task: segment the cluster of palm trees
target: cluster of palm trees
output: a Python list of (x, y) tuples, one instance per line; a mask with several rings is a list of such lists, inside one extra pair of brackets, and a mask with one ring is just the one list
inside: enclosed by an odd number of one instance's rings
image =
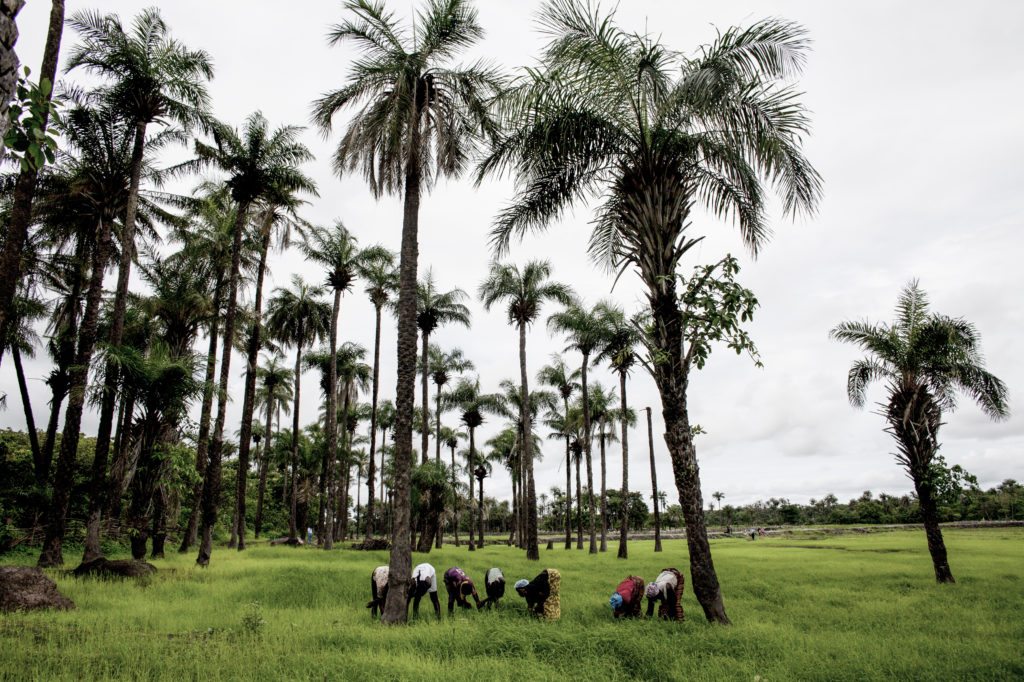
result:
[[(40, 565), (61, 564), (85, 400), (92, 394), (101, 415), (87, 490), (86, 562), (101, 556), (102, 520), (119, 517), (122, 497), (131, 490), (128, 518), (135, 555), (161, 545), (176, 503), (190, 509), (181, 549), (199, 542), (198, 564), (209, 563), (220, 510), (224, 455), (237, 454), (231, 544), (245, 548), (248, 479), (255, 459), (258, 486), (255, 529), (262, 530), (268, 472), (277, 443), (285, 436), (289, 539), (295, 543), (313, 505), (319, 542), (327, 549), (348, 534), (351, 469), (357, 466), (357, 514), (363, 469), (358, 424), (368, 422), (365, 531), (368, 537), (387, 529), (392, 545), (386, 622), (404, 621), (414, 536), (421, 552), (440, 542), (447, 505), (458, 530), (456, 450), (464, 437), (471, 550), (483, 537), (481, 507), (489, 460), (497, 459), (512, 473), (515, 538), (530, 559), (538, 559), (535, 461), (540, 457), (539, 419), (566, 448), (566, 547), (571, 546), (571, 463), (576, 464), (577, 548), (584, 544), (583, 493), (591, 553), (607, 547), (607, 443), (619, 441), (623, 455), (622, 500), (628, 499), (629, 428), (636, 423), (627, 398), (629, 372), (641, 365), (656, 381), (674, 477), (685, 519), (693, 589), (709, 621), (728, 622), (708, 540), (687, 395), (691, 370), (701, 368), (714, 342), (757, 355), (742, 327), (758, 303), (734, 282), (735, 258), (684, 274), (682, 260), (701, 239), (691, 225), (700, 212), (732, 222), (753, 255), (768, 242), (768, 191), (778, 194), (788, 215), (815, 211), (822, 182), (802, 151), (810, 120), (793, 82), (805, 62), (809, 40), (802, 26), (774, 19), (724, 31), (691, 58), (617, 24), (615, 16), (584, 0), (547, 0), (538, 18), (547, 41), (536, 67), (511, 77), (485, 62), (461, 64), (456, 60), (484, 36), (471, 0), (427, 0), (408, 28), (378, 0), (348, 0), (328, 39), (360, 50), (344, 82), (312, 103), (313, 122), (328, 139), (345, 113), (332, 159), (337, 176), (360, 175), (374, 196), (397, 195), (404, 201), (401, 247), (363, 246), (343, 224), (311, 226), (299, 214), (318, 188), (301, 168), (313, 158), (294, 125), (275, 128), (257, 111), (235, 129), (212, 116), (206, 86), (213, 73), (208, 56), (173, 39), (157, 10), (146, 10), (125, 27), (116, 16), (83, 11), (67, 22), (81, 38), (67, 58), (68, 71), (90, 71), (100, 82), (94, 90), (64, 86), (65, 114), (52, 122), (63, 140), (57, 163), (6, 177), (7, 223), (0, 259), (0, 338), (13, 359), (25, 398), (21, 355), (34, 352), (34, 327), (49, 315), (51, 414), (39, 444), (29, 401), (24, 401), (38, 485), (46, 491), (46, 537)], [(495, 174), (513, 175), (518, 192), (497, 217), (491, 237), (496, 258), (504, 258), (514, 238), (547, 228), (574, 204), (596, 203), (589, 253), (615, 277), (633, 271), (646, 288), (646, 308), (631, 315), (607, 301), (591, 306), (553, 278), (549, 262), (495, 263), (477, 293), (485, 309), (502, 307), (519, 338), (520, 376), (485, 394), (465, 354), (430, 343), (442, 325), (470, 325), (466, 291), (442, 288), (418, 260), (419, 205), (439, 178), (458, 178), (473, 167), (476, 182)], [(324, 271), (321, 285), (298, 278), (262, 299), (270, 249), (292, 241)], [(939, 407), (958, 381), (977, 397), (982, 379), (964, 373), (954, 380), (905, 381), (905, 401), (934, 432)], [(377, 313), (371, 363), (363, 346), (342, 339), (342, 301), (360, 283)], [(529, 384), (528, 332), (548, 305), (547, 330), (562, 336), (579, 363), (555, 357)], [(393, 406), (379, 400), (381, 333), (385, 309), (397, 317), (397, 379)], [(194, 479), (182, 493), (168, 484), (173, 455), (193, 433), (186, 417), (193, 402), (201, 404), (194, 437)], [(304, 434), (300, 423), (301, 377), (310, 367), (320, 371), (324, 413)], [(237, 442), (226, 432), (232, 352), (247, 358)], [(55, 0), (42, 77), (55, 81), (64, 3)], [(901, 376), (895, 361), (861, 365), (850, 395), (857, 399), (870, 378)], [(164, 180), (214, 171), (189, 197), (159, 191)], [(478, 450), (476, 432), (489, 414), (506, 418), (510, 425)], [(157, 153), (171, 143), (191, 144), (192, 159), (160, 168)], [(617, 392), (589, 381), (594, 363), (607, 364), (618, 380)], [(879, 352), (869, 337), (879, 331), (849, 327), (835, 334)], [(903, 456), (912, 473), (926, 470), (930, 458), (909, 447)], [(619, 519), (619, 557), (628, 556), (626, 513)], [(149, 285), (145, 295), (128, 290), (134, 268)], [(112, 298), (106, 297), (105, 270), (118, 270)], [(594, 443), (600, 456), (600, 495), (595, 499)], [(420, 465), (414, 463), (413, 431), (420, 428)], [(926, 388), (939, 398), (919, 403), (912, 393)], [(191, 348), (206, 333), (205, 363)], [(453, 410), (465, 431), (442, 424)], [(286, 407), (292, 416), (290, 432), (278, 424)], [(283, 351), (294, 350), (294, 369), (286, 369)], [(451, 467), (441, 464), (442, 446), (451, 449)], [(417, 372), (421, 379), (421, 404), (414, 404)], [(960, 329), (964, 351), (974, 337)], [(64, 402), (63, 438), (57, 431)]]

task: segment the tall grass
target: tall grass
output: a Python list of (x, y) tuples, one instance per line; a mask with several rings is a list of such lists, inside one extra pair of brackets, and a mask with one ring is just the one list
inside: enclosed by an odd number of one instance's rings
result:
[(523, 602), (510, 588), (498, 612), (458, 612), (449, 619), (442, 587), (443, 620), (437, 622), (425, 600), (418, 620), (407, 627), (387, 628), (371, 622), (368, 609), (370, 571), (387, 560), (386, 554), (256, 546), (241, 554), (219, 548), (209, 569), (194, 568), (191, 554), (157, 562), (161, 573), (146, 583), (81, 580), (55, 573), (61, 591), (77, 602), (75, 612), (0, 615), (0, 679), (287, 679), (566, 680), (665, 679), (706, 680), (1024, 679), (1024, 575), (1024, 531), (1017, 529), (950, 531), (947, 535), (957, 586), (934, 585), (923, 532), (904, 532), (811, 539), (716, 540), (714, 553), (733, 627), (708, 626), (689, 588), (684, 599), (686, 622), (614, 621), (605, 603), (616, 583), (631, 572), (649, 579), (671, 564), (688, 574), (684, 540), (669, 541), (663, 554), (654, 554), (652, 542), (631, 542), (631, 560), (562, 549), (543, 550), (540, 564), (526, 562), (521, 551), (492, 545), (474, 553), (450, 547), (413, 560), (432, 562), (439, 572), (458, 564), (480, 583), (487, 567), (501, 566), (509, 583), (550, 566), (562, 573), (562, 620), (550, 624), (527, 617)]

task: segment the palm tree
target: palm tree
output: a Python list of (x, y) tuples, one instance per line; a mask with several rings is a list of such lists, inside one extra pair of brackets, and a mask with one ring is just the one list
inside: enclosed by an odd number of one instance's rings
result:
[(268, 304), (267, 325), (269, 334), (282, 343), (296, 348), (296, 356), (293, 385), (293, 415), (291, 465), (292, 478), (291, 489), (291, 508), (289, 520), (289, 539), (294, 543), (298, 540), (297, 519), (297, 484), (299, 460), (299, 445), (300, 395), (303, 349), (321, 340), (328, 333), (332, 312), (330, 307), (320, 299), (325, 293), (323, 287), (307, 285), (298, 275), (292, 277), (292, 289), (276, 288)]
[(539, 551), (537, 537), (537, 515), (533, 460), (526, 350), (526, 330), (536, 319), (545, 303), (552, 302), (568, 305), (572, 299), (571, 289), (563, 284), (551, 281), (551, 267), (548, 261), (530, 261), (521, 269), (515, 265), (493, 263), (487, 278), (480, 286), (479, 295), (486, 310), (499, 303), (507, 304), (508, 323), (518, 326), (519, 338), (520, 381), (521, 402), (525, 408), (521, 417), (524, 443), (523, 464), (526, 474), (526, 529), (527, 560), (539, 560)]
[[(355, 408), (359, 392), (367, 390), (371, 376), (371, 368), (363, 362), (367, 351), (363, 346), (350, 342), (342, 343), (337, 352), (338, 379), (341, 396), (340, 416), (344, 426), (343, 433), (345, 437), (344, 449), (347, 455), (351, 449), (356, 424), (355, 419), (366, 416)], [(347, 511), (348, 489), (347, 482), (339, 501)], [(345, 516), (342, 520), (344, 529), (348, 529), (344, 522)], [(325, 531), (332, 530), (328, 527)]]
[(472, 361), (466, 358), (462, 350), (458, 348), (454, 348), (449, 351), (444, 351), (435, 345), (431, 345), (428, 352), (430, 371), (430, 375), (436, 387), (435, 408), (436, 460), (440, 463), (440, 449), (443, 439), (441, 435), (441, 417), (447, 405), (442, 396), (443, 387), (451, 381), (453, 374), (460, 374), (477, 369)]
[(47, 482), (46, 471), (48, 467), (43, 460), (25, 373), (22, 361), (22, 355), (33, 359), (40, 340), (34, 328), (35, 324), (47, 316), (49, 309), (47, 303), (30, 294), (16, 297), (7, 329), (8, 337), (0, 342), (0, 350), (10, 350), (15, 369), (18, 386), (26, 422), (26, 429), (30, 445), (36, 483), (42, 490)]
[[(479, 378), (462, 377), (449, 393), (446, 399), (450, 405), (456, 408), (460, 413), (462, 423), (466, 426), (469, 436), (469, 447), (466, 470), (469, 476), (469, 498), (472, 503), (474, 486), (473, 471), (477, 461), (477, 455), (475, 441), (475, 432), (485, 421), (484, 414), (488, 412), (494, 413), (499, 411), (502, 406), (497, 395), (481, 393)], [(473, 527), (472, 504), (470, 510), (470, 528), (469, 551), (475, 551), (472, 531)]]
[[(235, 332), (243, 237), (251, 207), (260, 202), (276, 205), (286, 204), (286, 198), (300, 192), (315, 193), (315, 184), (298, 169), (301, 164), (312, 158), (308, 148), (297, 140), (302, 129), (292, 126), (286, 126), (270, 131), (268, 122), (260, 112), (248, 116), (241, 133), (221, 123), (213, 125), (214, 146), (196, 140), (195, 145), (196, 160), (182, 164), (181, 169), (197, 169), (208, 166), (214, 166), (229, 176), (227, 183), (237, 207), (231, 252), (232, 256), (224, 321), (222, 357), (218, 391), (218, 407), (205, 475), (202, 496), (202, 539), (197, 562), (201, 566), (208, 565), (212, 548), (212, 528), (216, 521), (220, 484), (224, 426), (226, 418), (231, 353)], [(299, 377), (296, 375), (296, 401), (298, 397)]]
[(639, 335), (636, 329), (626, 318), (622, 310), (615, 306), (606, 304), (602, 310), (608, 329), (608, 336), (598, 358), (608, 362), (610, 366), (618, 375), (619, 383), (620, 405), (619, 409), (621, 432), (620, 440), (622, 451), (622, 472), (620, 538), (617, 557), (623, 559), (628, 558), (628, 506), (629, 492), (628, 477), (629, 461), (628, 430), (631, 414), (627, 401), (626, 378), (637, 360), (637, 349), (640, 343)]
[(462, 289), (456, 288), (446, 292), (438, 292), (432, 269), (428, 269), (425, 278), (418, 286), (416, 323), (420, 331), (422, 346), (421, 362), (423, 423), (426, 427), (422, 430), (421, 451), (421, 462), (426, 462), (428, 457), (429, 419), (429, 407), (428, 379), (430, 375), (430, 360), (428, 352), (430, 335), (440, 326), (454, 323), (470, 327), (470, 313), (468, 308), (461, 302), (469, 297)]
[(938, 434), (943, 411), (952, 412), (956, 407), (956, 390), (964, 392), (993, 420), (1005, 419), (1009, 414), (1006, 388), (1001, 380), (985, 370), (980, 348), (980, 336), (974, 325), (961, 318), (952, 318), (929, 311), (929, 298), (914, 279), (902, 291), (897, 302), (895, 320), (891, 325), (862, 322), (843, 322), (831, 330), (830, 336), (836, 340), (855, 344), (867, 352), (867, 357), (855, 362), (849, 371), (847, 391), (850, 402), (858, 408), (864, 405), (867, 387), (878, 379), (887, 382), (888, 398), (883, 413), (888, 423), (887, 430), (897, 442), (898, 451), (896, 458), (914, 482), (936, 578), (939, 583), (955, 583), (948, 561), (937, 510), (935, 483), (936, 467), (935, 456), (939, 448)]
[[(148, 8), (135, 17), (130, 28), (126, 29), (117, 15), (85, 11), (74, 14), (68, 24), (80, 34), (82, 40), (69, 53), (67, 71), (81, 68), (106, 80), (97, 95), (134, 126), (134, 136), (130, 166), (130, 184), (121, 233), (121, 250), (109, 343), (114, 348), (122, 343), (131, 269), (135, 254), (135, 234), (140, 185), (147, 142), (147, 127), (155, 123), (176, 123), (187, 129), (205, 120), (210, 103), (205, 82), (214, 76), (209, 54), (200, 50), (190, 50), (173, 38), (158, 9)], [(108, 364), (105, 375), (96, 445), (97, 470), (106, 467), (116, 399), (117, 367)], [(97, 535), (87, 543), (83, 560), (91, 560), (101, 555)], [(97, 510), (103, 505), (98, 501), (93, 505)], [(98, 528), (98, 520), (92, 524)]]
[[(28, 164), (18, 175), (12, 199), (9, 218), (0, 251), (0, 338), (6, 338), (8, 318), (13, 308), (18, 287), (22, 274), (23, 250), (29, 237), (29, 230), (33, 217), (33, 206), (40, 170), (33, 164)], [(51, 87), (44, 91), (44, 99), (49, 104), (55, 88), (60, 46), (64, 24), (65, 0), (52, 0), (47, 33), (38, 83), (42, 87), (47, 81)], [(40, 131), (45, 134), (48, 123), (49, 113), (48, 109), (42, 118)], [(17, 28), (12, 14), (11, 20), (12, 28)]]
[(513, 235), (544, 227), (574, 203), (599, 198), (589, 252), (614, 272), (634, 267), (646, 287), (652, 322), (651, 343), (659, 361), (651, 368), (661, 395), (668, 447), (686, 520), (692, 584), (708, 620), (728, 623), (707, 539), (697, 466), (686, 406), (688, 367), (684, 361), (676, 273), (682, 256), (698, 241), (687, 234), (692, 212), (700, 205), (719, 217), (734, 219), (746, 244), (755, 252), (767, 240), (765, 183), (779, 190), (785, 212), (813, 211), (821, 192), (821, 179), (801, 151), (809, 120), (794, 86), (785, 83), (803, 69), (808, 43), (803, 27), (772, 18), (721, 32), (692, 59), (666, 47), (649, 34), (627, 31), (616, 25), (614, 11), (605, 15), (583, 0), (551, 0), (541, 12), (541, 26), (550, 39), (538, 69), (532, 70), (504, 101), (505, 131), (480, 173), (514, 169), (521, 191), (511, 206), (500, 214), (494, 236), (497, 251), (504, 251)]
[(607, 532), (608, 528), (607, 507), (607, 473), (606, 450), (607, 444), (618, 440), (613, 427), (620, 415), (613, 405), (613, 395), (599, 383), (595, 383), (589, 392), (590, 401), (588, 407), (591, 417), (591, 424), (597, 430), (596, 434), (590, 434), (590, 440), (596, 438), (599, 444), (601, 488), (599, 502), (599, 510), (601, 523), (599, 552), (607, 552)]
[(712, 493), (712, 497), (717, 501), (719, 506), (719, 510), (721, 510), (721, 502), (725, 495), (721, 492), (717, 491)]
[(282, 364), (283, 359), (280, 355), (274, 354), (267, 358), (264, 364), (257, 369), (257, 378), (261, 386), (255, 399), (266, 408), (266, 419), (263, 436), (265, 442), (262, 460), (259, 464), (259, 479), (256, 510), (254, 522), (254, 536), (258, 538), (262, 530), (263, 512), (268, 470), (270, 466), (270, 448), (273, 441), (272, 417), (280, 404), (287, 409), (287, 404), (293, 397), (292, 387), (294, 372)]
[[(327, 270), (327, 285), (333, 292), (333, 305), (330, 322), (328, 358), (335, 358), (337, 351), (339, 318), (342, 294), (350, 290), (359, 272), (361, 258), (357, 240), (339, 221), (332, 230), (313, 228), (301, 248), (307, 260), (322, 264)], [(327, 490), (324, 486), (329, 486), (329, 466), (337, 457), (337, 362), (328, 362), (325, 391), (326, 399), (326, 447), (321, 478), (320, 503), (318, 522), (322, 538), (327, 516)], [(333, 543), (329, 541), (324, 544), (325, 549), (330, 549)]]
[(652, 408), (648, 406), (644, 408), (646, 412), (649, 450), (649, 454), (652, 488), (652, 494), (655, 540), (654, 552), (662, 552), (661, 533), (661, 525), (660, 506), (661, 494), (658, 489), (654, 444), (652, 413)]
[(453, 514), (453, 529), (455, 546), (459, 548), (460, 544), (458, 531), (459, 527), (459, 489), (456, 478), (457, 474), (456, 456), (456, 450), (460, 440), (465, 440), (467, 436), (464, 432), (456, 430), (446, 426), (441, 429), (438, 436), (439, 440), (443, 440), (446, 447), (450, 448), (451, 456), (451, 466)]
[(363, 51), (344, 87), (328, 93), (314, 104), (314, 118), (323, 132), (330, 132), (333, 118), (340, 110), (362, 106), (348, 125), (333, 159), (337, 174), (362, 173), (375, 196), (400, 194), (404, 201), (398, 309), (398, 365), (395, 473), (397, 520), (391, 560), (391, 590), (383, 620), (388, 623), (405, 622), (407, 585), (411, 571), (410, 480), (416, 350), (418, 227), (420, 197), (438, 177), (456, 177), (462, 173), (482, 134), (494, 134), (488, 106), (491, 96), (502, 88), (502, 78), (481, 63), (466, 68), (452, 64), (454, 57), (480, 40), (484, 34), (468, 0), (431, 0), (418, 15), (410, 33), (404, 30), (380, 1), (350, 0), (344, 5), (350, 17), (330, 30), (330, 43), (353, 42)]
[(374, 488), (376, 472), (375, 459), (377, 444), (376, 438), (378, 414), (380, 348), (382, 313), (384, 306), (388, 304), (392, 296), (398, 287), (398, 273), (395, 267), (396, 255), (382, 246), (377, 245), (364, 250), (358, 274), (366, 284), (365, 290), (375, 310), (375, 329), (372, 385), (369, 466), (367, 474), (368, 497), (367, 508), (366, 537), (369, 539), (374, 534), (375, 512)]
[(545, 425), (550, 429), (549, 438), (558, 439), (565, 439), (566, 450), (565, 455), (566, 477), (567, 486), (565, 495), (566, 505), (566, 536), (565, 549), (571, 549), (571, 533), (572, 529), (571, 512), (572, 491), (571, 486), (572, 462), (571, 445), (572, 431), (568, 419), (568, 408), (567, 403), (561, 411), (554, 406), (549, 407), (545, 420)]
[(581, 385), (582, 427), (586, 437), (582, 439), (588, 480), (589, 526), (590, 539), (589, 552), (597, 554), (595, 508), (593, 494), (592, 447), (590, 435), (592, 431), (590, 406), (591, 402), (588, 384), (588, 368), (590, 355), (602, 346), (607, 330), (597, 308), (587, 309), (581, 301), (576, 301), (549, 317), (547, 322), (549, 330), (566, 336), (568, 343), (566, 350), (574, 350), (580, 353), (582, 357), (580, 372)]
[(103, 290), (104, 273), (110, 256), (112, 227), (117, 217), (131, 132), (130, 123), (109, 112), (85, 109), (80, 107), (68, 114), (62, 130), (69, 152), (65, 158), (70, 176), (78, 179), (73, 188), (76, 196), (84, 200), (82, 218), (94, 220), (95, 230), (91, 252), (90, 276), (74, 360), (68, 376), (68, 399), (43, 548), (38, 559), (39, 567), (53, 567), (63, 565), (62, 547), (71, 492), (89, 369), (98, 336), (99, 311)]

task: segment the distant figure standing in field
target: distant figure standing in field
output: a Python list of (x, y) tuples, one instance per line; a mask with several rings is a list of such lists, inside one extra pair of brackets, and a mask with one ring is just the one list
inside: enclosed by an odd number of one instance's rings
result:
[(448, 596), (448, 614), (452, 615), (456, 602), (460, 607), (468, 609), (472, 608), (467, 597), (472, 596), (478, 608), (482, 605), (473, 582), (460, 567), (451, 567), (444, 575), (444, 582)]
[(485, 588), (487, 596), (481, 603), (478, 608), (485, 606), (489, 608), (496, 606), (505, 593), (505, 581), (501, 569), (495, 567), (488, 570), (485, 574)]
[(644, 594), (645, 583), (643, 579), (637, 576), (629, 576), (619, 584), (609, 600), (609, 605), (613, 610), (613, 614), (615, 618), (627, 617), (634, 618), (641, 616), (642, 601)]
[(515, 587), (518, 594), (526, 599), (527, 605), (531, 613), (547, 620), (558, 620), (560, 616), (560, 574), (558, 570), (549, 568), (543, 571), (531, 581), (523, 579), (516, 582)]
[(421, 563), (414, 568), (410, 582), (410, 594), (412, 601), (414, 615), (418, 616), (420, 601), (424, 595), (429, 595), (434, 608), (436, 617), (440, 620), (441, 614), (440, 604), (437, 593), (438, 592), (435, 569), (430, 563)]
[(376, 619), (378, 612), (383, 613), (384, 607), (388, 591), (389, 565), (381, 565), (374, 569), (371, 575), (371, 600), (366, 607), (371, 609), (371, 616)]
[(655, 603), (658, 602), (658, 618), (680, 621), (684, 620), (684, 614), (681, 602), (681, 598), (685, 583), (682, 575), (676, 568), (666, 568), (659, 573), (656, 579), (647, 586), (646, 593), (648, 600), (646, 617), (652, 617), (654, 610)]

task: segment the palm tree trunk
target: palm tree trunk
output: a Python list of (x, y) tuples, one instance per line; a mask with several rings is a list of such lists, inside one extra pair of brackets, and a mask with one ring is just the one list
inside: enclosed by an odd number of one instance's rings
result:
[(459, 532), (459, 497), (457, 487), (456, 472), (455, 449), (454, 445), (451, 449), (451, 470), (453, 498), (453, 526), (454, 542), (456, 547), (460, 547)]
[(652, 407), (646, 407), (651, 473), (653, 505), (655, 536), (655, 545), (654, 552), (662, 552), (661, 533), (661, 528), (656, 468), (652, 420)]
[[(112, 426), (116, 403), (119, 374), (118, 366), (109, 360), (105, 368), (98, 430), (89, 493), (89, 506), (86, 536), (82, 562), (92, 561), (103, 555), (100, 545), (100, 527), (102, 514), (107, 502), (107, 474)], [(130, 171), (130, 184), (121, 239), (121, 254), (113, 307), (113, 314), (109, 342), (110, 346), (115, 348), (121, 345), (123, 339), (131, 268), (135, 255), (134, 237), (140, 181), (145, 148), (146, 122), (136, 122)]]
[(88, 370), (96, 343), (100, 303), (103, 291), (104, 266), (109, 256), (111, 233), (111, 221), (101, 219), (98, 226), (97, 243), (93, 251), (90, 281), (75, 360), (70, 373), (70, 389), (55, 477), (43, 548), (37, 563), (38, 567), (55, 567), (63, 564), (62, 545), (66, 529), (66, 523), (74, 477), (81, 422), (87, 386)]
[(469, 443), (470, 441), (469, 456), (467, 462), (467, 470), (469, 477), (469, 525), (469, 536), (468, 547), (469, 551), (475, 551), (475, 544), (473, 531), (474, 527), (473, 502), (474, 498), (475, 477), (473, 473), (473, 469), (475, 465), (476, 454), (475, 449), (475, 428), (471, 427), (469, 430)]
[(479, 540), (478, 545), (481, 549), (484, 545), (484, 479), (482, 476), (479, 480), (478, 493), (479, 497), (478, 512), (478, 536)]
[(381, 619), (384, 624), (406, 623), (409, 582), (412, 568), (410, 516), (411, 510), (411, 486), (413, 404), (416, 369), (416, 312), (418, 252), (418, 217), (420, 198), (421, 170), (420, 166), (421, 134), (418, 114), (411, 132), (406, 166), (405, 193), (399, 279), (396, 406), (393, 496), (394, 494), (393, 533), (389, 564), (389, 590), (386, 605)]
[(132, 430), (136, 399), (136, 394), (135, 390), (129, 390), (122, 400), (122, 413), (117, 438), (115, 438), (115, 450), (108, 477), (107, 506), (106, 513), (109, 520), (114, 521), (120, 519), (122, 504), (122, 499), (130, 484), (138, 463), (138, 449), (133, 447)]
[(515, 540), (518, 529), (519, 507), (519, 497), (517, 491), (517, 477), (515, 469), (519, 466), (517, 462), (511, 471), (512, 495), (512, 507), (511, 524), (509, 540), (510, 545)]
[(429, 393), (429, 357), (428, 353), (429, 333), (424, 331), (422, 334), (422, 357), (421, 361), (423, 373), (422, 382), (422, 405), (423, 413), (421, 425), (422, 429), (421, 434), (421, 464), (427, 463), (429, 450)]
[(44, 466), (30, 398), (20, 352), (15, 342), (10, 348), (15, 369), (24, 412), (26, 421), (26, 425), (34, 466), (34, 471), (37, 484), (41, 486), (45, 485)]
[(580, 458), (578, 455), (574, 458), (575, 462), (577, 509), (577, 550), (583, 550), (583, 525), (582, 502), (581, 469)]
[(240, 276), (242, 240), (248, 215), (249, 203), (240, 203), (233, 231), (231, 268), (228, 279), (228, 295), (224, 321), (222, 356), (218, 389), (218, 408), (206, 465), (202, 492), (201, 537), (197, 565), (208, 566), (211, 557), (213, 528), (216, 523), (221, 484), (221, 468), (223, 448), (223, 437), (226, 418), (231, 359), (237, 314), (237, 302)]
[[(300, 415), (299, 410), (300, 406), (302, 341), (297, 342), (294, 384), (293, 409), (293, 425), (292, 432), (290, 506), (289, 525), (289, 539), (294, 543), (298, 538), (298, 487), (299, 443)], [(301, 325), (297, 338), (302, 340), (303, 336)]]
[(584, 436), (583, 442), (588, 484), (589, 524), (589, 553), (597, 554), (595, 508), (592, 459), (592, 435), (588, 383), (587, 379), (589, 354), (584, 352), (581, 370), (581, 380), (584, 422)]
[(655, 378), (661, 398), (665, 428), (665, 438), (673, 466), (673, 470), (685, 522), (693, 589), (708, 621), (729, 624), (708, 541), (700, 483), (699, 471), (687, 409), (688, 368), (684, 362), (682, 352), (683, 332), (673, 278), (660, 279), (650, 296), (654, 327), (656, 350), (663, 354), (664, 361), (655, 365)]
[[(440, 468), (441, 432), (441, 385), (438, 384), (435, 397), (436, 412), (435, 419), (436, 423), (435, 440), (435, 460)], [(436, 541), (435, 545), (437, 549), (443, 548), (443, 537), (444, 523), (439, 521), (437, 528)]]
[[(8, 338), (7, 328), (18, 285), (21, 279), (22, 252), (27, 239), (32, 217), (32, 207), (38, 180), (38, 170), (26, 169), (19, 173), (16, 183), (8, 221), (0, 254), (0, 338)], [(52, 85), (56, 85), (56, 74), (65, 13), (65, 0), (52, 0), (47, 34), (39, 76), (40, 80), (47, 79)], [(48, 122), (48, 112), (45, 112), (40, 126), (45, 132)], [(55, 86), (45, 99), (50, 102)]]
[(333, 463), (337, 456), (337, 406), (336, 402), (338, 378), (337, 373), (337, 359), (338, 321), (340, 315), (342, 289), (335, 288), (330, 329), (329, 346), (330, 359), (329, 363), (326, 409), (326, 450), (322, 463), (322, 474), (320, 488), (320, 503), (318, 521), (319, 531), (325, 550), (333, 549), (333, 526), (330, 511), (328, 495)]
[(268, 396), (266, 414), (266, 420), (262, 461), (258, 490), (257, 504), (254, 522), (254, 537), (258, 538), (262, 531), (264, 503), (271, 453), (272, 435), (271, 431), (272, 427), (273, 398)]
[(260, 260), (258, 265), (254, 297), (253, 326), (248, 340), (247, 351), (247, 362), (239, 440), (236, 486), (237, 549), (242, 552), (245, 548), (246, 506), (246, 492), (248, 480), (253, 417), (255, 409), (255, 397), (258, 354), (261, 347), (261, 336), (263, 288), (267, 259), (270, 246), (273, 211), (268, 211), (262, 226)]
[(371, 405), (371, 418), (369, 464), (367, 476), (368, 496), (366, 531), (366, 538), (369, 539), (374, 534), (375, 510), (374, 490), (375, 478), (375, 465), (379, 379), (380, 345), (382, 311), (380, 306), (375, 306), (375, 331)]
[(620, 525), (620, 539), (617, 557), (621, 559), (628, 559), (628, 544), (629, 493), (628, 476), (629, 458), (628, 435), (628, 409), (626, 379), (626, 373), (619, 371), (620, 392), (621, 430), (622, 464), (621, 514)]
[(187, 552), (196, 541), (201, 507), (203, 482), (208, 453), (212, 408), (213, 404), (220, 319), (220, 310), (222, 302), (224, 283), (223, 273), (218, 271), (214, 288), (213, 303), (213, 315), (210, 324), (209, 339), (202, 405), (200, 416), (196, 456), (196, 467), (199, 477), (193, 487), (191, 499), (191, 509), (185, 533), (178, 551), (182, 553)]
[(607, 552), (607, 530), (608, 526), (607, 515), (606, 472), (606, 420), (602, 417), (599, 426), (601, 430), (600, 439), (601, 490), (600, 501), (601, 532), (599, 552)]
[(526, 546), (528, 560), (539, 560), (537, 504), (535, 487), (530, 403), (529, 396), (526, 351), (526, 322), (519, 322), (519, 347), (521, 382), (521, 395), (522, 413), (524, 466), (526, 478)]

